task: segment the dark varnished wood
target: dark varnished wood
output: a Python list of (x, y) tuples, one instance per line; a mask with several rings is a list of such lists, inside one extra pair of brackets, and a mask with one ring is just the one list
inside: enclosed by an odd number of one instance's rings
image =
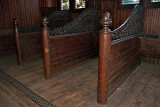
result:
[[(132, 22), (139, 20), (143, 20), (143, 16), (139, 15), (143, 12), (143, 9), (140, 5), (136, 5), (132, 12), (132, 13), (128, 19), (128, 21), (127, 19), (123, 25), (122, 25), (117, 29), (112, 32), (108, 28), (111, 23), (110, 17), (109, 13), (105, 13), (101, 21), (103, 28), (100, 33), (99, 52), (99, 66), (98, 85), (98, 92), (97, 99), (98, 103), (103, 104), (107, 103), (107, 99), (117, 88), (129, 75), (136, 68), (140, 61), (139, 42), (138, 36), (140, 36), (139, 32), (136, 28), (132, 27), (133, 25), (127, 23)], [(137, 22), (133, 24), (142, 25), (141, 21), (140, 23)], [(141, 9), (142, 11), (138, 11), (136, 10)], [(120, 32), (122, 32), (123, 30), (124, 34)], [(111, 43), (111, 38), (113, 39)], [(115, 37), (116, 39), (113, 38)]]
[[(102, 92), (104, 92), (103, 95), (105, 94), (109, 97), (117, 88), (129, 75), (139, 64), (140, 61), (139, 54), (140, 56), (139, 51), (138, 38), (136, 35), (136, 37), (128, 39), (124, 39), (123, 41), (117, 42), (112, 45), (111, 46), (110, 56), (112, 56), (112, 58), (108, 61), (110, 62), (110, 66), (109, 68), (110, 70), (108, 74), (109, 75), (108, 80), (108, 93), (105, 93), (105, 91)], [(133, 42), (128, 42), (131, 41)], [(106, 68), (106, 65), (105, 66)]]
[(160, 59), (160, 39), (158, 38), (149, 38), (141, 37), (140, 40), (141, 44), (140, 47), (141, 45), (141, 50), (142, 60), (147, 57), (147, 60), (145, 62), (157, 64), (159, 64), (158, 60)]
[[(112, 24), (111, 28), (114, 29), (118, 28), (128, 17), (130, 14), (133, 7), (130, 8), (130, 6), (125, 6), (122, 8), (120, 8), (120, 4), (118, 2), (121, 0), (113, 0), (115, 1), (109, 0), (102, 0), (101, 3), (102, 8), (101, 9), (103, 14), (106, 11), (110, 12), (112, 15), (113, 24)], [(160, 8), (156, 5), (152, 4), (153, 7), (151, 9), (149, 5), (151, 4), (150, 1), (152, 0), (143, 0), (141, 3), (141, 5), (143, 5), (145, 9), (145, 13), (144, 26), (144, 33), (149, 34), (155, 34), (153, 35), (157, 34), (160, 35), (160, 31), (157, 29), (160, 29), (160, 23), (159, 25), (160, 20), (159, 16), (160, 12)]]
[(110, 58), (111, 42), (111, 37), (112, 37), (110, 32), (109, 27), (110, 26), (112, 22), (110, 18), (110, 14), (109, 13), (105, 13), (102, 18), (101, 23), (101, 24), (103, 27), (103, 28), (100, 33), (99, 50), (99, 63), (98, 80), (98, 87), (97, 98), (97, 102), (101, 104), (105, 104), (107, 100), (108, 96), (107, 94), (108, 92), (108, 84), (109, 80), (110, 64)]
[(77, 34), (74, 34), (66, 36), (58, 37), (50, 37), (50, 48), (51, 56), (50, 54), (51, 63), (52, 75), (54, 76), (62, 71), (63, 71), (76, 65), (79, 63), (81, 63), (86, 60), (97, 56), (97, 34), (93, 33), (81, 33)]
[[(151, 64), (143, 63), (125, 80), (110, 97), (106, 105), (99, 105), (96, 101), (98, 73), (97, 74), (98, 68), (98, 57), (96, 60), (92, 60), (87, 63), (81, 65), (67, 71), (51, 79), (46, 81), (43, 74), (43, 61), (39, 60), (34, 62), (28, 63), (21, 67), (18, 67), (16, 60), (16, 57), (11, 56), (9, 57), (0, 58), (0, 67), (3, 71), (7, 73), (17, 80), (36, 93), (58, 107), (112, 107), (117, 106), (115, 107), (145, 106), (158, 107), (160, 106), (159, 97), (159, 93), (160, 85), (159, 87), (160, 66)], [(37, 106), (31, 103), (30, 99), (26, 99), (26, 97), (18, 92), (12, 85), (12, 87), (4, 81), (0, 80), (0, 91), (1, 95), (0, 100), (0, 106), (5, 107), (9, 107), (11, 106), (22, 107), (20, 106), (27, 107)], [(118, 84), (120, 81), (114, 83)], [(125, 77), (123, 76), (121, 79)], [(27, 104), (23, 104), (27, 102)]]
[(160, 39), (158, 38), (148, 38), (142, 37), (140, 38), (141, 40), (141, 49), (146, 50), (156, 51), (160, 51)]
[[(3, 14), (0, 18), (1, 22), (0, 24), (0, 28), (11, 28), (12, 26), (12, 22), (11, 20), (16, 17), (19, 21), (19, 26), (21, 27), (30, 26), (34, 25), (39, 24), (42, 19), (39, 7), (44, 8), (42, 7), (46, 8), (45, 6), (47, 5), (46, 0), (29, 0), (31, 1), (26, 0), (20, 1), (22, 0), (18, 0), (15, 2), (11, 0), (7, 0), (3, 1), (4, 0), (0, 1), (0, 4), (1, 2), (2, 6), (0, 6), (0, 13)], [(127, 8), (122, 8), (124, 9), (119, 8), (119, 6), (117, 2), (117, 0), (111, 1), (113, 0), (101, 0), (103, 1), (97, 0), (88, 1), (90, 2), (88, 3), (91, 4), (95, 7), (103, 12), (107, 11), (111, 13), (111, 17), (113, 21), (112, 26), (111, 24), (111, 29), (115, 29), (118, 27), (127, 19), (131, 12), (131, 9)], [(160, 21), (159, 20), (160, 9), (158, 8), (151, 8), (146, 5), (148, 3), (147, 0), (144, 0), (143, 3), (144, 3), (144, 7), (146, 7), (144, 25), (144, 33), (149, 34), (153, 34), (160, 35), (159, 24)], [(53, 0), (54, 4), (53, 2), (55, 8), (51, 9), (52, 8), (47, 8), (45, 12), (46, 16), (49, 16), (53, 11), (57, 10), (59, 5), (57, 1), (58, 0)], [(75, 18), (80, 14), (78, 13), (74, 13), (73, 16)], [(14, 50), (10, 49), (8, 50), (10, 51), (6, 52), (4, 50), (4, 53), (11, 53), (9, 52)], [(48, 10), (51, 10), (51, 12), (48, 12)], [(7, 9), (4, 7), (8, 7)], [(8, 39), (10, 39), (9, 36)], [(13, 48), (10, 46), (9, 46), (9, 47)], [(32, 5), (29, 4), (31, 3)], [(12, 43), (7, 43), (10, 44)]]
[(45, 78), (47, 79), (51, 79), (52, 76), (51, 71), (50, 59), (50, 55), (49, 40), (49, 34), (50, 36), (49, 28), (47, 26), (48, 22), (46, 16), (43, 20), (43, 26), (42, 33), (42, 37), (43, 51), (43, 59), (44, 63), (43, 61), (44, 65), (44, 70)]
[[(16, 44), (17, 44), (16, 46), (16, 50), (18, 50), (17, 55), (17, 57), (18, 63), (22, 63), (19, 65), (25, 64), (23, 63), (29, 62), (42, 58), (42, 41), (41, 32), (27, 32), (29, 33), (18, 33), (19, 37), (17, 37), (15, 36)], [(16, 30), (19, 32), (18, 29)], [(13, 34), (15, 35), (16, 35), (17, 34)]]
[(13, 29), (0, 29), (0, 57), (5, 56), (11, 55), (16, 53), (16, 50), (15, 45), (16, 47), (15, 39), (13, 33)]
[(20, 33), (20, 37), (21, 49), (22, 59), (23, 63), (29, 62), (39, 59), (43, 58), (42, 57), (42, 41), (41, 32), (34, 32), (30, 33)]
[[(48, 32), (49, 31), (48, 28), (45, 30), (46, 32), (42, 32), (43, 37), (45, 37), (43, 41), (43, 51), (48, 53), (48, 55), (44, 56), (44, 65), (45, 73), (50, 66), (51, 68), (51, 73), (46, 75), (54, 76), (75, 66), (83, 63), (90, 59), (91, 59), (97, 56), (98, 44), (97, 39), (98, 41), (97, 33), (99, 29), (100, 26), (99, 21), (99, 16), (98, 13), (100, 12), (94, 9), (86, 9), (79, 17), (68, 24), (56, 29), (50, 29), (51, 33)], [(45, 23), (45, 27), (47, 27), (47, 26), (46, 21)], [(93, 22), (92, 20), (93, 18)]]
[[(109, 93), (107, 94), (111, 95), (111, 93), (113, 93), (119, 85), (123, 82), (139, 63), (140, 59), (139, 58), (139, 49), (138, 42), (138, 38), (137, 36), (132, 38), (131, 38), (127, 40), (128, 39), (125, 39), (122, 41), (112, 45), (111, 48), (112, 51), (111, 52), (112, 59), (111, 60), (111, 69), (109, 79)], [(126, 49), (123, 48), (125, 47)], [(118, 54), (115, 54), (116, 53)]]
[(1, 4), (0, 9), (0, 14), (1, 14), (0, 18), (1, 22), (0, 24), (0, 28), (12, 28), (12, 21), (15, 17), (16, 18), (19, 20), (19, 27), (22, 27), (35, 25), (40, 23), (42, 18), (41, 17), (39, 9), (39, 0), (19, 0), (15, 1), (11, 0), (4, 0), (6, 1), (1, 0), (0, 3)]
[(16, 43), (16, 48), (17, 56), (18, 64), (21, 65), (22, 65), (22, 60), (21, 49), (20, 45), (21, 47), (20, 42), (19, 37), (20, 39), (18, 28), (18, 21), (19, 20), (15, 19), (14, 18), (13, 23), (14, 28), (13, 31)]
[(144, 25), (144, 33), (146, 34), (155, 35), (159, 35), (160, 37), (160, 29), (159, 31), (160, 27), (160, 8), (146, 8), (145, 12)]
[[(17, 29), (19, 33), (18, 32), (19, 37), (15, 39), (17, 42), (17, 46), (16, 46), (19, 53), (19, 54), (17, 54), (18, 61), (19, 60), (21, 60), (21, 63), (29, 62), (42, 58), (42, 39), (40, 29), (41, 31), (41, 26), (39, 25), (35, 25), (37, 26), (24, 27), (20, 27), (22, 28)], [(72, 19), (72, 14), (69, 12), (59, 11), (54, 12), (49, 18), (50, 20), (49, 27), (52, 29), (54, 29), (59, 27), (71, 21)], [(65, 15), (67, 17), (61, 18), (61, 17)], [(19, 57), (19, 56), (20, 53), (21, 54), (20, 56), (22, 57)], [(53, 18), (54, 16), (54, 20)], [(61, 21), (62, 20), (64, 21)]]

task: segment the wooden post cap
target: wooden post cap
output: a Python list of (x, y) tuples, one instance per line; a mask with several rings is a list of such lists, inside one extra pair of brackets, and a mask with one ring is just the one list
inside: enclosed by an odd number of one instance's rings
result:
[(48, 20), (47, 17), (44, 17), (43, 20), (43, 27), (44, 29), (48, 29), (47, 24), (48, 24)]
[(104, 33), (108, 33), (109, 31), (109, 26), (111, 26), (112, 21), (110, 15), (110, 13), (106, 12), (105, 12), (102, 17), (101, 21), (100, 22), (103, 27), (102, 32)]

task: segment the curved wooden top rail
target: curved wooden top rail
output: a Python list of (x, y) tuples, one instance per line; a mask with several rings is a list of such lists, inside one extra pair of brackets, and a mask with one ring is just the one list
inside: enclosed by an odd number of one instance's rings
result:
[(141, 5), (137, 4), (133, 9), (130, 15), (126, 21), (119, 27), (113, 31), (111, 32), (112, 36), (112, 40), (120, 39), (121, 38), (136, 34), (141, 33), (143, 32), (144, 16), (144, 9)]

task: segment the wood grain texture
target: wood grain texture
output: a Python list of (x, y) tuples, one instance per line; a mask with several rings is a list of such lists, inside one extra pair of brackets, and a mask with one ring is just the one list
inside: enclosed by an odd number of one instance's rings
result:
[(27, 106), (32, 107), (38, 107), (38, 105), (34, 103), (34, 102), (29, 99), (24, 95), (20, 92), (14, 87), (6, 81), (0, 78), (0, 85), (1, 85), (0, 89), (0, 93), (1, 97), (0, 106), (3, 106), (8, 107), (12, 105), (13, 106), (19, 107), (23, 106), (24, 107), (29, 107)]
[(97, 98), (97, 102), (100, 104), (105, 104), (107, 102), (108, 96), (108, 90), (109, 78), (109, 74), (111, 69), (110, 68), (110, 61), (111, 55), (110, 57), (111, 45), (111, 40), (112, 36), (109, 28), (112, 23), (111, 17), (110, 14), (111, 13), (105, 12), (100, 22), (103, 28), (102, 29), (100, 32), (99, 39), (99, 61), (98, 78), (98, 85)]
[[(102, 8), (101, 9), (102, 13), (106, 12), (110, 12), (111, 14), (111, 16), (113, 23), (111, 27), (111, 29), (115, 29), (119, 27), (129, 16), (131, 12), (132, 8), (125, 6), (122, 8), (121, 9), (118, 1), (119, 0), (113, 0), (115, 1), (109, 0), (102, 0), (101, 3)], [(159, 31), (160, 27), (160, 8), (154, 8), (154, 5), (151, 9), (148, 5), (145, 4), (147, 4), (147, 0), (145, 0), (141, 3), (146, 7), (145, 13), (144, 26), (144, 33), (148, 34), (159, 35), (160, 35), (160, 29)]]
[(102, 5), (101, 9), (102, 13), (107, 12), (109, 12), (111, 14), (111, 18), (113, 22), (111, 26), (111, 30), (113, 30), (117, 28), (126, 21), (126, 20), (129, 16), (131, 12), (132, 8), (129, 8), (125, 7), (122, 9), (120, 8), (119, 1), (117, 0), (101, 0), (101, 7)]
[(16, 51), (15, 44), (16, 46), (15, 40), (13, 34), (13, 30), (11, 29), (0, 29), (0, 56), (4, 56), (11, 55), (16, 53)]
[(18, 21), (15, 19), (13, 22), (13, 27), (14, 25), (13, 30), (13, 34), (15, 39), (16, 45), (16, 50), (18, 63), (20, 65), (22, 65), (22, 59), (21, 50), (20, 39), (20, 35), (18, 29)]
[(60, 1), (58, 0), (39, 0), (39, 2), (40, 12), (42, 17), (47, 16), (47, 17), (53, 12), (60, 9), (60, 3), (59, 5)]
[(19, 21), (19, 26), (22, 27), (35, 25), (40, 23), (41, 21), (41, 17), (39, 9), (39, 5), (38, 0), (4, 0), (6, 1), (2, 0), (0, 2), (1, 7), (0, 5), (0, 15), (1, 13), (0, 20), (1, 20), (0, 24), (0, 28), (12, 28), (12, 22), (13, 18), (17, 18)]
[(160, 37), (160, 8), (146, 8), (145, 12), (144, 25), (144, 33), (154, 35), (159, 35)]
[(22, 58), (21, 56), (23, 63), (28, 62), (39, 59), (43, 58), (42, 57), (42, 40), (41, 33), (39, 32), (35, 33), (37, 32), (33, 33), (21, 33), (20, 36), (20, 40), (21, 52)]
[[(120, 107), (141, 106), (160, 107), (160, 98), (159, 94), (160, 87), (159, 83), (160, 79), (160, 66), (151, 64), (143, 63), (125, 80), (110, 97), (107, 104), (103, 106), (98, 104), (96, 101), (97, 91), (98, 69), (98, 59), (92, 60), (87, 63), (81, 65), (67, 71), (49, 80), (44, 80), (43, 69), (43, 60), (34, 61), (36, 62), (26, 63), (24, 66), (20, 67), (17, 64), (15, 56), (7, 56), (9, 57), (0, 58), (0, 68), (7, 73), (35, 92), (36, 93), (44, 98), (58, 107), (96, 107)], [(21, 106), (27, 107), (32, 105), (26, 102), (22, 99), (26, 97), (21, 97), (21, 95), (12, 91), (16, 89), (10, 87), (7, 83), (0, 80), (0, 106), (5, 107), (10, 107), (12, 103), (12, 105), (18, 107), (23, 107)]]
[(54, 37), (50, 38), (50, 55), (51, 63), (52, 75), (55, 75), (61, 71), (63, 71), (73, 66), (78, 64), (79, 63), (91, 58), (97, 56), (97, 45), (98, 47), (97, 40), (97, 34), (91, 33), (86, 33), (82, 34), (74, 34), (69, 36), (59, 37)]
[(155, 64), (160, 64), (160, 39), (158, 38), (148, 38), (142, 37), (140, 38), (141, 44), (141, 49), (142, 61), (145, 62)]
[[(97, 101), (101, 104), (105, 104), (107, 102), (108, 96), (110, 96), (117, 88), (129, 75), (139, 64), (140, 60), (139, 41), (138, 37), (139, 35), (135, 32), (131, 34), (127, 34), (125, 37), (121, 36), (118, 35), (121, 35), (118, 33), (115, 33), (115, 34), (109, 30), (109, 27), (111, 24), (110, 14), (106, 12), (103, 16), (101, 20), (102, 29), (100, 33), (99, 52), (99, 62), (98, 89)], [(137, 16), (135, 15), (140, 14), (134, 11), (136, 11), (135, 9), (136, 7), (138, 11), (138, 9), (142, 7), (137, 7), (136, 6), (132, 12), (132, 14), (130, 17), (131, 22), (133, 22), (141, 19), (131, 18), (133, 17), (132, 15)], [(121, 27), (126, 27), (125, 30), (126, 31), (130, 31), (130, 26), (124, 26), (127, 24), (123, 24), (120, 28), (116, 29), (120, 31), (121, 33), (122, 31)], [(111, 42), (111, 38), (115, 37), (113, 36), (119, 36), (119, 37)], [(135, 29), (136, 28), (131, 28), (131, 31), (134, 31)]]
[(134, 37), (132, 38), (131, 38), (127, 40), (125, 40), (125, 39), (120, 42), (118, 42), (114, 44), (112, 44), (111, 49), (111, 67), (110, 67), (111, 69), (109, 75), (109, 86), (108, 91), (109, 89), (108, 95), (111, 95), (116, 89), (125, 79), (126, 78), (127, 78), (130, 73), (136, 68), (140, 61), (139, 56), (138, 38), (139, 37)]

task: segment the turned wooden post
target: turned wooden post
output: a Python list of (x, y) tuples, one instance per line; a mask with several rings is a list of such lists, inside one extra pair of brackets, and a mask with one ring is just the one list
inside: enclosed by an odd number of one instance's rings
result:
[(49, 44), (49, 40), (50, 32), (48, 26), (47, 28), (48, 21), (46, 16), (44, 19), (43, 17), (43, 23), (42, 34), (42, 38), (43, 52), (43, 58), (44, 68), (45, 78), (47, 79), (51, 79), (52, 77), (51, 69), (50, 62), (50, 53)]
[(15, 18), (13, 21), (13, 32), (16, 42), (16, 49), (17, 57), (18, 65), (20, 65), (21, 67), (22, 63), (22, 58), (21, 51), (20, 42), (20, 38), (18, 28), (18, 20)]
[(103, 27), (103, 28), (100, 32), (99, 50), (99, 63), (98, 80), (98, 87), (97, 98), (97, 102), (100, 104), (105, 104), (107, 102), (108, 94), (108, 84), (109, 80), (110, 64), (110, 58), (111, 42), (111, 38), (112, 38), (109, 27), (110, 26), (112, 22), (110, 18), (110, 15), (107, 11), (103, 16), (100, 22)]

